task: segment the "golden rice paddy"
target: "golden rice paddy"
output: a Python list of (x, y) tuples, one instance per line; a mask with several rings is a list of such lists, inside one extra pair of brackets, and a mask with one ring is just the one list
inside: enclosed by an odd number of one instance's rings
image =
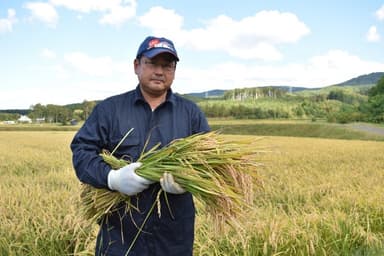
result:
[[(384, 255), (384, 163), (383, 158), (384, 142), (370, 141), (282, 137), (266, 137), (257, 141), (272, 150), (259, 156), (264, 165), (259, 171), (263, 185), (255, 193), (255, 206), (245, 218), (239, 218), (237, 229), (228, 226), (224, 232), (216, 232), (208, 216), (198, 207), (194, 255)], [(0, 255), (93, 255), (93, 250), (97, 228), (81, 216), (79, 209), (80, 186), (72, 167), (69, 144), (75, 132), (31, 132), (21, 131), (19, 132), (0, 132)], [(251, 140), (260, 138), (247, 136)]]

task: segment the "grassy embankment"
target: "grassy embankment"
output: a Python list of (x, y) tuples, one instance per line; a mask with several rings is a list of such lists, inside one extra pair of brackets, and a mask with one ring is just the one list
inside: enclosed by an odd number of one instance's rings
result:
[[(366, 140), (375, 140), (382, 141), (384, 140), (384, 136), (372, 134), (354, 129), (350, 125), (329, 123), (320, 121), (314, 122), (303, 120), (275, 120), (229, 119), (209, 119), (209, 122), (213, 130), (221, 130), (223, 134), (246, 135), (269, 136), (281, 136), (304, 137), (326, 138), (339, 139)], [(78, 130), (81, 124), (74, 126), (69, 126), (50, 124), (28, 124), (8, 125), (0, 124), (0, 131), (74, 131)], [(378, 127), (384, 128), (382, 125)]]
[(304, 137), (339, 139), (356, 140), (373, 140), (384, 141), (384, 136), (369, 133), (353, 129), (350, 125), (329, 123), (320, 121), (316, 122), (307, 121), (281, 120), (231, 120), (213, 119), (209, 121), (212, 129), (221, 131), (226, 134), (247, 135), (270, 136), (281, 136)]

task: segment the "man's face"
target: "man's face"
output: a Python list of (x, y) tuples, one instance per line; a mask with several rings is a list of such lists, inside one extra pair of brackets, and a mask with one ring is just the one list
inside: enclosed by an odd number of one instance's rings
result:
[(167, 53), (161, 53), (150, 59), (144, 56), (134, 61), (135, 72), (138, 77), (141, 88), (144, 93), (148, 94), (153, 97), (161, 96), (165, 94), (169, 88), (170, 88), (175, 76), (176, 62), (174, 58), (171, 54)]

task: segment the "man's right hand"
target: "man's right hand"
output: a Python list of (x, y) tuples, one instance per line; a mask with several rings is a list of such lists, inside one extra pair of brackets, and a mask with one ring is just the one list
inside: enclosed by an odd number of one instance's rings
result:
[(135, 195), (139, 193), (148, 188), (150, 184), (155, 182), (146, 179), (136, 174), (135, 170), (141, 166), (141, 162), (136, 162), (127, 165), (117, 170), (111, 170), (108, 175), (108, 186), (111, 190), (115, 190), (126, 195), (130, 196)]

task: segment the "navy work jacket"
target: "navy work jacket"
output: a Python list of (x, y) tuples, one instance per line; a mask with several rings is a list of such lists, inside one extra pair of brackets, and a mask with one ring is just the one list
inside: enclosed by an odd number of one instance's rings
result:
[[(134, 90), (108, 98), (97, 104), (87, 120), (74, 137), (71, 146), (73, 154), (73, 162), (76, 174), (80, 181), (98, 188), (108, 188), (107, 181), (108, 174), (112, 169), (103, 161), (99, 154), (104, 148), (110, 152), (117, 146), (127, 132), (132, 128), (134, 129), (115, 151), (114, 156), (128, 158), (132, 161), (136, 161), (143, 150), (148, 150), (160, 142), (161, 146), (165, 146), (175, 139), (210, 130), (206, 118), (196, 104), (173, 93), (170, 89), (167, 94), (166, 101), (153, 111), (143, 97), (139, 86)], [(152, 256), (161, 255), (192, 255), (194, 234), (195, 209), (191, 193), (185, 193), (180, 195), (167, 194), (168, 205), (162, 195), (160, 199), (160, 209), (155, 207), (128, 255)], [(159, 183), (155, 183), (136, 196), (131, 197), (131, 202), (136, 206), (138, 210), (133, 209), (127, 216), (123, 205), (114, 213), (100, 220), (100, 230), (97, 238), (95, 255), (124, 256), (154, 203), (160, 187)]]

